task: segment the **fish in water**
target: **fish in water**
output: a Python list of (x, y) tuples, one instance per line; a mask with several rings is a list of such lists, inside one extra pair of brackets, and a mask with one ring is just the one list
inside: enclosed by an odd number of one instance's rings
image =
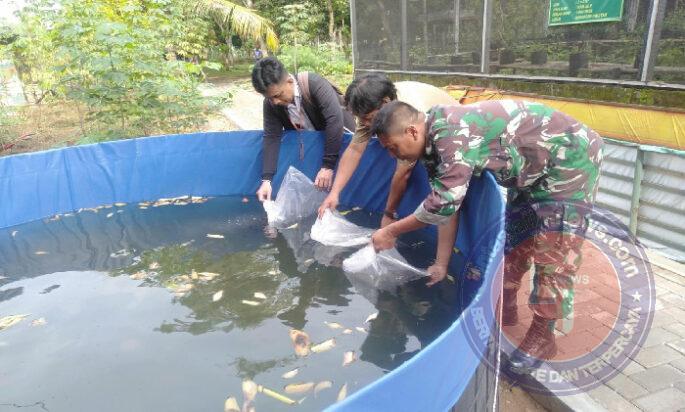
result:
[(239, 406), (235, 397), (230, 397), (226, 399), (224, 406), (224, 412), (240, 412), (240, 410)]
[(328, 325), (329, 328), (334, 329), (340, 329), (344, 328), (342, 325), (336, 322), (330, 322), (324, 321), (325, 324)]
[(220, 300), (223, 296), (223, 290), (220, 290), (214, 294), (212, 298), (213, 302), (216, 302)]
[(12, 326), (20, 322), (25, 318), (31, 314), (22, 314), (20, 315), (12, 315), (1, 318), (0, 319), (0, 331), (7, 329)]
[(285, 385), (284, 389), (287, 394), (301, 394), (306, 393), (312, 390), (315, 386), (314, 382), (308, 382), (304, 383), (300, 383)]
[(282, 377), (282, 378), (286, 379), (290, 379), (294, 377), (298, 374), (299, 370), (300, 369), (296, 368), (283, 374)]
[(346, 398), (347, 394), (347, 383), (345, 383), (341, 388), (339, 391), (337, 398), (337, 402), (340, 402)]
[(321, 391), (332, 387), (332, 382), (330, 381), (323, 381), (318, 383), (317, 383), (314, 388), (314, 394), (315, 396)]
[(216, 239), (224, 239), (224, 236), (220, 234), (206, 234), (207, 238)]
[(258, 302), (250, 300), (242, 300), (242, 303), (246, 305), (253, 306), (259, 306), (260, 304), (260, 302)]
[(346, 335), (352, 334), (353, 333), (352, 329), (348, 329), (350, 328), (343, 330), (343, 332), (342, 333)]
[(355, 356), (355, 352), (353, 351), (348, 351), (344, 353), (343, 362), (342, 366), (347, 366), (354, 362), (356, 358)]
[(295, 351), (298, 356), (302, 357), (308, 355), (310, 351), (310, 346), (311, 344), (309, 336), (304, 332), (299, 330), (291, 329), (289, 333), (290, 338), (294, 346)]
[(371, 321), (376, 319), (378, 315), (378, 312), (372, 313), (374, 314), (369, 315), (365, 321), (365, 323), (367, 323)]
[(332, 338), (321, 343), (313, 346), (311, 347), (311, 351), (315, 353), (319, 353), (327, 351), (335, 347), (336, 343), (334, 338)]
[(263, 299), (261, 300), (267, 299), (267, 297), (264, 293), (260, 292), (255, 292), (253, 296), (258, 299)]

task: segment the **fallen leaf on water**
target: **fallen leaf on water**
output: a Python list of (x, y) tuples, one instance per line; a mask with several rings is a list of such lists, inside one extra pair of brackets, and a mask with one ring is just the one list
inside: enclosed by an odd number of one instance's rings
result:
[(307, 382), (305, 383), (289, 384), (284, 387), (285, 392), (289, 394), (299, 394), (306, 393), (312, 390), (313, 389), (315, 384), (312, 382)]
[(300, 225), (297, 223), (294, 224), (286, 228), (287, 229), (294, 229), (298, 227)]
[(278, 273), (277, 271), (272, 269), (273, 270), (268, 271), (268, 274), (271, 275), (277, 275)]
[(327, 351), (335, 347), (336, 343), (334, 338), (332, 338), (321, 343), (313, 346), (311, 347), (311, 351), (315, 353), (319, 353)]
[(125, 211), (121, 210), (119, 210), (115, 213), (122, 213)]
[(144, 210), (149, 208), (146, 206), (140, 206), (139, 209)]
[(353, 207), (352, 209), (353, 211), (357, 211), (362, 210), (362, 208), (357, 206), (358, 207)]
[(19, 233), (17, 232), (19, 231), (15, 230), (13, 232), (12, 230), (11, 236), (13, 237), (17, 237), (15, 236)]
[(160, 268), (160, 264), (157, 262), (153, 262), (149, 265), (149, 269), (152, 270), (156, 270)]
[(363, 333), (367, 333), (367, 330), (365, 328), (361, 327), (356, 327), (355, 329), (360, 332)]
[(348, 329), (343, 330), (343, 332), (342, 333), (347, 335), (352, 334), (353, 331), (352, 330), (348, 328)]
[(31, 323), (31, 326), (42, 326), (46, 324), (46, 319), (41, 317), (41, 318), (33, 320)]
[(304, 332), (299, 330), (291, 329), (289, 333), (290, 338), (294, 346), (295, 351), (297, 355), (302, 357), (308, 355), (310, 351), (310, 346), (311, 344), (309, 336)]
[(330, 322), (324, 321), (324, 322), (329, 328), (334, 329), (342, 329), (343, 327), (342, 325), (336, 322)]
[(260, 302), (258, 302), (250, 300), (242, 300), (242, 303), (246, 305), (253, 306), (259, 306), (260, 304)]
[(191, 275), (190, 274), (191, 279), (196, 280), (199, 278), (198, 273), (194, 270), (192, 270)]
[(123, 207), (127, 205), (126, 203), (122, 202), (121, 202), (114, 203), (114, 206), (119, 207)]
[(141, 270), (129, 276), (131, 279), (136, 280), (141, 280), (147, 277), (147, 272), (143, 270)]
[(191, 284), (183, 284), (174, 289), (176, 293), (184, 293), (190, 291), (193, 287), (193, 285)]
[(293, 405), (297, 403), (297, 402), (292, 399), (285, 396), (279, 393), (264, 387), (265, 386), (259, 385), (258, 384), (258, 388), (259, 392), (279, 401), (285, 403), (289, 405)]
[(306, 265), (314, 262), (314, 259), (311, 258), (306, 260), (304, 262), (305, 266)]
[(340, 215), (343, 216), (344, 216), (350, 213), (351, 212), (353, 211), (351, 210), (347, 210), (339, 212)]
[(447, 276), (446, 274), (446, 276), (449, 282), (450, 281), (452, 283), (454, 283), (455, 282), (454, 277), (448, 274)]
[(337, 402), (339, 402), (345, 399), (347, 395), (347, 383), (345, 383), (341, 388), (339, 391), (337, 398)]
[(129, 256), (130, 254), (131, 253), (124, 249), (123, 249), (116, 252), (111, 253), (110, 256), (112, 258), (116, 258)]
[(321, 391), (332, 387), (332, 382), (330, 381), (324, 381), (317, 383), (315, 387), (314, 388), (314, 394), (315, 396)]
[(377, 318), (378, 314), (378, 312), (372, 313), (374, 314), (369, 315), (365, 321), (365, 323), (367, 323)]
[(242, 383), (242, 389), (244, 397), (244, 402), (249, 403), (253, 401), (258, 391), (258, 385), (254, 382), (250, 380), (244, 380)]
[(217, 302), (218, 301), (222, 298), (223, 294), (223, 290), (220, 290), (214, 294), (212, 298), (213, 302)]
[(220, 275), (216, 273), (206, 272), (201, 272), (197, 274), (202, 278), (202, 280), (210, 281), (219, 276)]
[(356, 360), (355, 353), (354, 351), (348, 351), (344, 353), (343, 362), (342, 366), (347, 366)]
[(45, 251), (39, 251), (41, 250), (37, 251), (33, 254), (38, 255), (46, 255), (49, 253)]
[(255, 292), (254, 295), (255, 298), (260, 299), (267, 299), (267, 296), (263, 293), (259, 292)]
[(230, 397), (226, 399), (224, 406), (224, 412), (240, 412), (240, 410), (239, 406), (235, 397)]
[(296, 368), (283, 374), (282, 377), (282, 378), (286, 379), (290, 379), (294, 377), (298, 374), (299, 370), (300, 369)]
[(7, 329), (12, 326), (20, 322), (26, 317), (30, 315), (31, 314), (21, 314), (19, 315), (12, 315), (1, 318), (0, 319), (0, 331)]
[(207, 238), (218, 239), (224, 239), (224, 236), (219, 234), (207, 234)]

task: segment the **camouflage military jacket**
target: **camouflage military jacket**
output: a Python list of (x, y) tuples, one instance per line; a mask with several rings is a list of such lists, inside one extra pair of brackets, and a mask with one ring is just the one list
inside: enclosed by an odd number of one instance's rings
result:
[(429, 110), (426, 121), (426, 148), (421, 160), (427, 168), (432, 191), (414, 213), (421, 222), (432, 224), (443, 224), (458, 210), (466, 194), (471, 175), (480, 175), (485, 169), (493, 172), (497, 182), (505, 187), (528, 191), (533, 201), (558, 200), (592, 202), (595, 196), (602, 156), (602, 139), (596, 132), (567, 115), (539, 103), (507, 100), (498, 100), (460, 106), (437, 106)]

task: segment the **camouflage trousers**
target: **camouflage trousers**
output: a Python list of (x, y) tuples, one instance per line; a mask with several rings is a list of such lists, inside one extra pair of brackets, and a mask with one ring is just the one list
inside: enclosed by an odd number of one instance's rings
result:
[(560, 319), (569, 317), (573, 311), (574, 291), (573, 279), (582, 262), (582, 248), (592, 204), (584, 202), (538, 202), (532, 199), (528, 193), (510, 189), (507, 209), (505, 257), (503, 286), (506, 292), (514, 292), (520, 289), (523, 277), (534, 266), (529, 306), (535, 314), (547, 319)]

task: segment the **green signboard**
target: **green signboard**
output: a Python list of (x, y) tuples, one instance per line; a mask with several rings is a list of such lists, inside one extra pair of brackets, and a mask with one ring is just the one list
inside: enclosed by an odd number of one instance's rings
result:
[(550, 0), (549, 25), (552, 26), (599, 22), (614, 21), (619, 21), (622, 19), (623, 5), (623, 0)]

